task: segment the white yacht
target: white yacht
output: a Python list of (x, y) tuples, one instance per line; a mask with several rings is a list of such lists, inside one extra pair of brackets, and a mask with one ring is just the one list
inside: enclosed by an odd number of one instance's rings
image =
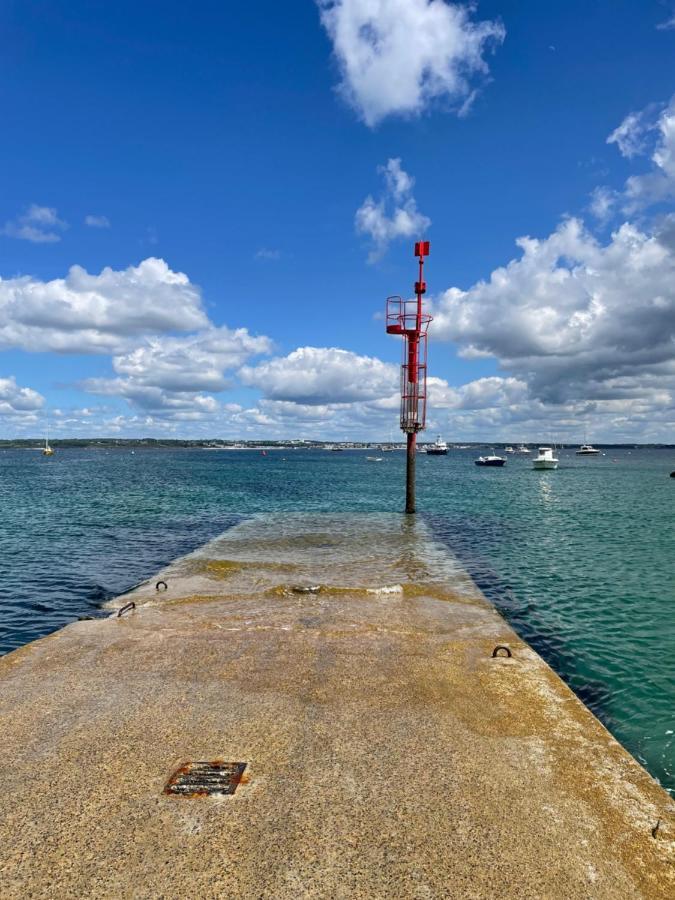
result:
[(559, 459), (555, 458), (553, 449), (550, 447), (540, 447), (538, 451), (538, 456), (533, 459), (533, 468), (538, 469), (555, 469), (558, 467)]
[(576, 455), (595, 456), (600, 455), (600, 450), (596, 449), (592, 445), (584, 443), (580, 447), (576, 452)]
[(448, 447), (446, 442), (438, 434), (437, 441), (427, 446), (426, 451), (428, 455), (447, 455), (448, 451)]
[(529, 448), (525, 446), (525, 445), (521, 443), (518, 447), (516, 452), (523, 454), (529, 454), (530, 452)]
[(509, 445), (505, 447), (505, 453), (509, 453), (513, 454), (515, 452), (513, 447)]

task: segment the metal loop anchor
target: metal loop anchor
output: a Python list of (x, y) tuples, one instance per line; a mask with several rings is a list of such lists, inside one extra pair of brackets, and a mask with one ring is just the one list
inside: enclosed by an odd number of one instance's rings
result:
[(126, 612), (136, 608), (136, 605), (134, 601), (131, 601), (119, 609), (117, 616), (119, 618)]
[(156, 583), (156, 590), (158, 591), (160, 590), (160, 586), (163, 585), (163, 589), (164, 591), (168, 590), (168, 586), (166, 582), (162, 580), (161, 580)]
[(499, 651), (503, 650), (506, 651), (506, 658), (512, 658), (512, 653), (509, 647), (505, 645), (497, 645), (494, 649), (492, 653), (492, 658), (497, 658), (499, 655)]

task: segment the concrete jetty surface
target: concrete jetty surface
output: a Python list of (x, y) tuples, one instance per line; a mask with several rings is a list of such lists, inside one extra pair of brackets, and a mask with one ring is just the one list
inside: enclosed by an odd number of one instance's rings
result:
[[(160, 574), (168, 588), (157, 592), (154, 579), (113, 604), (136, 602), (136, 608), (119, 617), (79, 622), (0, 659), (0, 740), (3, 774), (0, 796), (0, 898), (399, 898), (672, 898), (675, 894), (675, 816), (672, 800), (612, 737), (531, 649), (516, 637), (452, 558), (432, 541), (422, 524), (397, 516), (307, 516), (250, 520)], [(247, 763), (242, 781), (231, 796), (187, 797), (164, 793), (168, 780), (185, 762), (214, 760)], [(491, 658), (497, 643), (509, 646), (513, 657)]]

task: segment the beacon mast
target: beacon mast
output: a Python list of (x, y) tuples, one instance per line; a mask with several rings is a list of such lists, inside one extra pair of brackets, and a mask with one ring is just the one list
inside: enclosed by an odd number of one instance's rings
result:
[(426, 284), (424, 280), (424, 258), (429, 255), (430, 245), (428, 241), (415, 242), (414, 254), (419, 259), (419, 275), (414, 287), (416, 300), (402, 300), (400, 296), (387, 297), (386, 316), (386, 333), (404, 336), (403, 359), (401, 370), (401, 389), (400, 428), (407, 436), (406, 495), (406, 513), (415, 513), (415, 485), (416, 435), (425, 428), (427, 392), (427, 333), (432, 317), (423, 312), (423, 296), (426, 291)]

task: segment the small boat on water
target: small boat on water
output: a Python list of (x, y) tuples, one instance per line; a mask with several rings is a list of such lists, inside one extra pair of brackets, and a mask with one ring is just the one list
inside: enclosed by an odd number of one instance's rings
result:
[(506, 464), (506, 459), (493, 453), (490, 455), (480, 457), (474, 461), (476, 466), (491, 467), (502, 467)]
[(45, 439), (45, 445), (42, 451), (42, 456), (50, 456), (54, 455), (54, 449), (49, 445), (48, 436)]
[(575, 451), (576, 455), (595, 456), (600, 455), (600, 451), (589, 444), (582, 444), (579, 449)]
[(509, 453), (513, 454), (515, 452), (512, 446), (511, 447), (510, 445), (505, 447), (505, 453)]
[(559, 461), (554, 455), (553, 449), (550, 447), (539, 447), (538, 456), (533, 461), (533, 468), (538, 470), (551, 469), (557, 469)]
[(427, 455), (447, 455), (448, 451), (448, 447), (446, 442), (438, 435), (436, 442), (428, 445), (426, 449)]
[(517, 452), (523, 454), (529, 454), (530, 450), (525, 445), (521, 443), (518, 447), (516, 451)]
[(379, 462), (383, 461), (383, 457), (366, 456), (366, 461)]

